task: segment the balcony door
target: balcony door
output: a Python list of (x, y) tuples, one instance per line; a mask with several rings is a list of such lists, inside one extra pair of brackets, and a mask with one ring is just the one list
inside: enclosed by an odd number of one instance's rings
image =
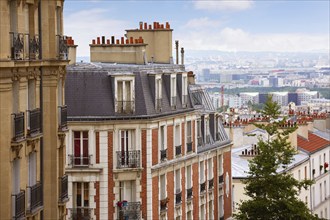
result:
[(87, 166), (89, 165), (89, 161), (88, 142), (88, 131), (74, 131), (74, 152), (73, 165), (80, 166)]
[(119, 198), (120, 196), (120, 201), (135, 202), (136, 200), (136, 182), (135, 180), (133, 181), (121, 181), (120, 184), (120, 193)]
[(134, 153), (133, 151), (135, 150), (134, 143), (135, 137), (134, 130), (120, 130), (120, 138), (119, 149), (121, 157), (117, 159), (119, 159), (122, 166), (129, 166), (130, 158), (133, 158), (133, 155), (129, 155)]
[(89, 204), (89, 183), (87, 182), (74, 182), (73, 184), (74, 192), (73, 201), (72, 218), (74, 220), (82, 220), (89, 219), (91, 212), (90, 214)]

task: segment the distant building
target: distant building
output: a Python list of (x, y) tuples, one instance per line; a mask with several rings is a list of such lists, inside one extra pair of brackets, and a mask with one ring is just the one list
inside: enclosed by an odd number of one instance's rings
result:
[(245, 105), (243, 104), (248, 104), (250, 102), (253, 104), (259, 103), (259, 93), (257, 92), (246, 92), (238, 94), (240, 95), (242, 104)]

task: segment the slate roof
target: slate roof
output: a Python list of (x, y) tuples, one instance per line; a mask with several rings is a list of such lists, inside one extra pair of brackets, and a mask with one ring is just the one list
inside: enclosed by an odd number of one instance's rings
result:
[(309, 153), (312, 153), (320, 150), (330, 145), (330, 141), (323, 138), (319, 136), (314, 133), (310, 132), (308, 132), (308, 139), (306, 139), (303, 137), (298, 135), (297, 139), (297, 143), (298, 147), (305, 151)]

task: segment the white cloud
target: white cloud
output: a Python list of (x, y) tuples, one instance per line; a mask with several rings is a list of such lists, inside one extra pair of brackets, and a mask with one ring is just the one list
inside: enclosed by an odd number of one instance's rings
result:
[(329, 44), (330, 40), (328, 34), (314, 34), (292, 33), (281, 33), (275, 34), (271, 33), (263, 34), (258, 34), (250, 33), (239, 28), (235, 29), (235, 28), (226, 27), (221, 29), (216, 29), (216, 30), (209, 28), (208, 31), (204, 30), (197, 31), (195, 30), (178, 33), (175, 37), (180, 40), (182, 46), (189, 50), (210, 50), (233, 51), (249, 51), (253, 52), (262, 51), (287, 52), (304, 52), (322, 50), (329, 50), (330, 46)]
[(248, 9), (252, 7), (253, 5), (253, 1), (251, 0), (216, 0), (218, 1), (212, 0), (198, 0), (194, 2), (194, 5), (195, 9), (201, 10), (214, 11), (239, 11)]
[(77, 51), (78, 56), (89, 56), (89, 45), (92, 41), (92, 39), (96, 39), (96, 37), (105, 36), (109, 38), (113, 35), (117, 37), (123, 36), (125, 31), (123, 27), (127, 27), (131, 26), (126, 21), (113, 19), (108, 18), (107, 13), (111, 13), (108, 10), (100, 8), (94, 8), (94, 9), (78, 11), (69, 15), (65, 17), (64, 31), (65, 35), (72, 36), (78, 46)]
[(201, 17), (203, 18), (198, 18), (189, 20), (184, 27), (184, 28), (189, 29), (195, 29), (208, 28), (212, 27), (211, 28), (219, 27), (222, 23), (221, 21), (215, 20), (211, 20), (207, 17)]

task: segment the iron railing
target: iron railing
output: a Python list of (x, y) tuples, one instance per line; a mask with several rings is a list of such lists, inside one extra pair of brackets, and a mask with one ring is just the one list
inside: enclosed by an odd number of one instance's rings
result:
[(80, 207), (78, 208), (73, 208), (69, 209), (71, 214), (71, 215), (70, 219), (73, 220), (88, 220), (92, 219), (92, 208), (84, 207)]
[(187, 153), (192, 152), (192, 142), (188, 142), (190, 143), (187, 143)]
[(219, 176), (219, 184), (222, 184), (224, 182), (223, 175), (223, 174)]
[(41, 132), (41, 112), (39, 108), (32, 110), (28, 110), (27, 112), (28, 130), (28, 135), (30, 136), (34, 134), (37, 134)]
[(21, 191), (20, 193), (13, 195), (12, 194), (13, 199), (14, 209), (14, 214), (13, 219), (17, 220), (23, 218), (25, 215), (25, 191)]
[(162, 103), (162, 98), (158, 98), (157, 100), (156, 98), (156, 103), (155, 107), (157, 111), (161, 111)]
[(42, 184), (39, 182), (32, 186), (27, 186), (28, 190), (29, 206), (28, 211), (31, 213), (35, 212), (38, 208), (42, 206), (42, 192), (43, 194), (42, 188)]
[(121, 207), (119, 207), (119, 220), (137, 220), (141, 219), (141, 203), (139, 202), (123, 202)]
[(177, 97), (175, 96), (173, 97), (171, 97), (171, 105), (172, 109), (175, 109), (176, 107), (177, 102), (176, 104), (177, 101)]
[(13, 141), (17, 141), (24, 138), (25, 123), (24, 116), (24, 112), (19, 112), (21, 113), (16, 113), (12, 114), (13, 118)]
[(91, 164), (91, 155), (87, 156), (82, 155), (78, 156), (72, 155), (67, 155), (70, 157), (71, 165), (74, 167), (89, 167)]
[(206, 183), (204, 180), (204, 182), (200, 184), (200, 191), (201, 193), (205, 191), (206, 189)]
[(60, 202), (64, 202), (64, 201), (68, 200), (68, 175), (65, 175), (59, 178), (60, 185), (59, 183), (60, 186), (60, 190), (59, 199)]
[(212, 189), (213, 189), (214, 185), (214, 179), (213, 178), (209, 180), (208, 181), (208, 186), (209, 190)]
[(182, 107), (185, 108), (187, 107), (188, 101), (188, 95), (182, 95)]
[(58, 116), (59, 116), (58, 118), (59, 130), (63, 130), (67, 128), (67, 106), (65, 105), (63, 106), (58, 106)]
[(166, 198), (161, 200), (160, 201), (160, 209), (161, 211), (165, 211), (167, 208), (168, 199)]
[(199, 147), (201, 147), (203, 143), (202, 137), (200, 136), (201, 137), (197, 137), (197, 143)]
[(117, 113), (120, 114), (132, 114), (134, 111), (134, 101), (116, 101), (117, 105)]
[(175, 146), (175, 155), (177, 156), (181, 154), (182, 149), (182, 145), (177, 145), (179, 146)]
[(55, 36), (57, 37), (58, 51), (57, 56), (59, 60), (67, 60), (68, 58), (68, 49), (67, 40), (67, 36), (57, 35)]
[(140, 167), (140, 151), (138, 150), (134, 150), (132, 151), (117, 151), (117, 167), (118, 169), (125, 168), (136, 168)]
[(39, 36), (37, 35), (31, 36), (28, 34), (12, 32), (10, 32), (11, 44), (11, 59), (14, 60), (37, 60), (39, 59), (40, 49), (40, 45)]
[(187, 199), (193, 198), (192, 197), (193, 188), (192, 187), (188, 189), (187, 190)]
[(182, 202), (182, 192), (180, 191), (181, 192), (177, 192), (175, 195), (175, 203), (178, 204)]
[(37, 35), (32, 36), (34, 37), (30, 37), (29, 44), (29, 56), (30, 60), (38, 60), (40, 57), (40, 45), (39, 36)]
[(167, 149), (163, 149), (165, 150), (160, 150), (161, 160), (162, 161), (164, 161), (167, 157)]

